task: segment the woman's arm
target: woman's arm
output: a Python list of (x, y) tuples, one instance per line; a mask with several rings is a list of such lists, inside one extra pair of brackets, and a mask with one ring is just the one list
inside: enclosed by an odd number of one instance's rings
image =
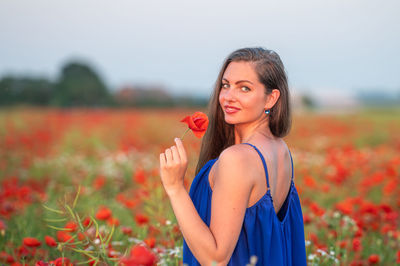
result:
[(177, 140), (177, 147), (171, 147), (171, 151), (166, 150), (166, 161), (160, 156), (161, 172), (164, 186), (171, 202), (172, 207), (178, 222), (181, 231), (191, 251), (198, 261), (203, 265), (210, 265), (214, 261), (221, 265), (226, 265), (230, 258), (236, 245), (241, 230), (245, 212), (248, 204), (248, 200), (254, 183), (249, 170), (249, 157), (242, 145), (234, 145), (223, 151), (220, 156), (216, 165), (212, 200), (210, 228), (202, 220), (194, 206), (192, 201), (183, 185), (183, 175), (179, 183), (173, 182), (181, 178), (173, 177), (168, 173), (178, 173), (179, 165), (174, 159), (182, 158), (185, 163), (186, 155), (181, 141)]

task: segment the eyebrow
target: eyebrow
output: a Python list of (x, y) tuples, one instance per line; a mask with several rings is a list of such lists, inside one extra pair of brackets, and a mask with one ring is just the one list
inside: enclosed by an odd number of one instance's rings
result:
[[(254, 84), (250, 81), (246, 80), (240, 80), (235, 83), (236, 84), (243, 82), (247, 82), (251, 84)], [(228, 82), (229, 84), (229, 81), (225, 78), (221, 79), (224, 80)]]

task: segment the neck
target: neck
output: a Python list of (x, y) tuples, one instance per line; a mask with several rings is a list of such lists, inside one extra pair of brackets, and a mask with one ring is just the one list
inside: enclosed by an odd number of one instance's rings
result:
[(265, 138), (271, 139), (271, 140), (276, 138), (274, 137), (270, 131), (269, 127), (268, 122), (266, 119), (265, 121), (260, 123), (246, 124), (239, 124), (235, 125), (234, 129), (235, 139), (235, 144), (244, 143), (244, 142), (248, 142), (257, 137), (262, 136)]

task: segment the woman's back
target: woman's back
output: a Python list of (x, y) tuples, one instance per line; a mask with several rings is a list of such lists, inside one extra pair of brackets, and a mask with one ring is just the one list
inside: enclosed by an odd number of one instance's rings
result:
[[(270, 141), (265, 145), (266, 141), (261, 139), (257, 141), (253, 140), (252, 143), (256, 142), (259, 144), (253, 144), (263, 156), (267, 168), (269, 184), (271, 188), (271, 193), (274, 205), (274, 209), (278, 212), (285, 200), (289, 192), (293, 167), (290, 152), (282, 138), (277, 141)], [(256, 150), (252, 149), (253, 151), (247, 153), (249, 161), (244, 162), (248, 168), (250, 174), (245, 178), (253, 178), (254, 187), (249, 198), (248, 206), (249, 208), (265, 195), (268, 188), (264, 166), (260, 156)], [(217, 160), (210, 169), (208, 179), (212, 190), (215, 179), (215, 175), (214, 173), (219, 161)], [(262, 142), (264, 146), (261, 145)]]
[[(239, 238), (228, 265), (245, 265), (250, 262), (250, 257), (254, 255), (258, 258), (257, 265), (306, 265), (306, 261), (303, 218), (299, 198), (293, 180), (293, 163), (290, 151), (289, 153), (291, 160), (291, 179), (289, 187), (284, 194), (284, 200), (280, 204), (278, 213), (276, 213), (272, 198), (268, 173), (268, 169), (264, 157), (258, 148), (252, 144), (248, 143), (242, 143), (252, 146), (257, 152), (263, 163), (265, 176), (266, 185), (268, 189), (266, 193), (264, 188), (264, 194), (254, 193), (254, 204), (247, 208)], [(210, 185), (208, 177), (211, 169), (218, 158), (208, 161), (195, 178), (191, 186), (189, 194), (200, 216), (207, 225), (210, 226), (212, 189)], [(200, 265), (192, 254), (184, 240), (183, 262), (189, 265)], [(285, 187), (275, 181), (275, 186)], [(263, 186), (258, 186), (261, 191)]]

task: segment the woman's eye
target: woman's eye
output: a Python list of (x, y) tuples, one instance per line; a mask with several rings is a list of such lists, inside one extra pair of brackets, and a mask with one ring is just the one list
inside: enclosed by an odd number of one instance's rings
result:
[(247, 90), (245, 91), (250, 91), (250, 88), (249, 88), (245, 86), (243, 86), (242, 89), (245, 88)]
[(229, 88), (229, 84), (224, 83), (223, 85), (222, 83), (222, 88)]

